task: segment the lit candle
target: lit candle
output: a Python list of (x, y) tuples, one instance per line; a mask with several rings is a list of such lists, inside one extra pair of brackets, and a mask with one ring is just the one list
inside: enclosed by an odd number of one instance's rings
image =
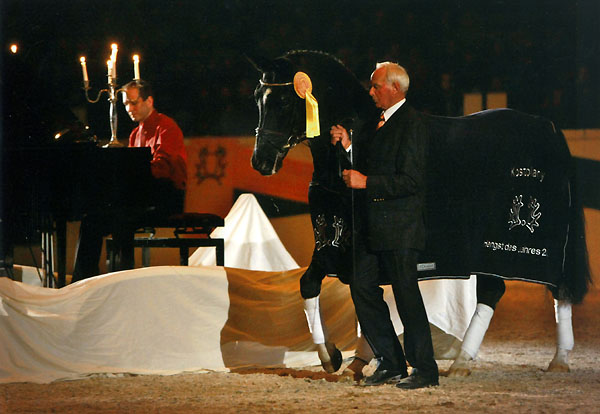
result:
[(16, 54), (18, 50), (18, 45), (16, 44), (12, 44), (10, 47), (11, 52), (14, 54)]
[(135, 54), (137, 55), (133, 55), (134, 71), (134, 80), (140, 80), (139, 63), (139, 55)]
[(113, 64), (113, 61), (109, 59), (108, 61), (107, 59), (107, 69), (108, 83), (112, 83)]
[(85, 57), (81, 57), (80, 60), (82, 68), (83, 77), (83, 81), (86, 82), (88, 82), (88, 75), (87, 70)]
[(112, 59), (114, 63), (116, 60), (118, 49), (118, 45), (115, 43), (114, 42), (111, 46), (111, 51), (112, 49), (111, 56), (111, 61)]
[(118, 46), (115, 42), (111, 45), (112, 53), (111, 51), (112, 71), (112, 78), (115, 79), (117, 78), (116, 71), (117, 64), (116, 63), (117, 58)]

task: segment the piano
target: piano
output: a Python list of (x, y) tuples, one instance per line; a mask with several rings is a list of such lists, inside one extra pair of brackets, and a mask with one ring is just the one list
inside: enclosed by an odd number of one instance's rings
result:
[[(42, 243), (48, 260), (44, 260), (44, 268), (53, 281), (54, 270), (58, 275), (56, 282), (59, 288), (65, 285), (66, 265), (66, 221), (79, 221), (87, 214), (99, 212), (123, 214), (126, 210), (147, 207), (152, 181), (150, 169), (150, 148), (100, 147), (94, 134), (77, 119), (64, 103), (58, 102), (31, 70), (31, 66), (17, 56), (4, 54), (1, 84), (3, 114), (0, 135), (0, 219), (0, 274), (12, 275), (13, 247), (19, 243)], [(51, 234), (56, 238), (56, 253), (52, 252)], [(51, 265), (53, 255), (56, 259), (56, 270)]]
[[(59, 287), (65, 286), (66, 264), (66, 221), (79, 221), (87, 214), (124, 214), (128, 211), (147, 206), (152, 178), (150, 170), (150, 148), (133, 148), (121, 147), (101, 148), (94, 144), (75, 144), (11, 149), (7, 151), (3, 199), (8, 201), (5, 205), (8, 240), (9, 246), (19, 241), (37, 241), (40, 237), (47, 250), (52, 248), (48, 241), (44, 242), (43, 236), (56, 234), (56, 258), (58, 279), (57, 283)], [(52, 256), (51, 252), (47, 252), (47, 256)], [(49, 273), (55, 269), (48, 268)]]

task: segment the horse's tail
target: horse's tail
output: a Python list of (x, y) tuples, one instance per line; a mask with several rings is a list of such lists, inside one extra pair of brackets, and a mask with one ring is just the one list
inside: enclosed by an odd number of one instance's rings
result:
[[(583, 208), (582, 196), (579, 192), (577, 186), (577, 173), (575, 160), (571, 157), (569, 163), (569, 169), (568, 174), (570, 203), (567, 239), (565, 250), (565, 259), (563, 267), (563, 276), (558, 288), (551, 291), (556, 299), (566, 300), (573, 304), (581, 303), (591, 283), (591, 278), (586, 238), (585, 218)], [(559, 134), (561, 139), (566, 141), (561, 130), (556, 130), (557, 134)]]

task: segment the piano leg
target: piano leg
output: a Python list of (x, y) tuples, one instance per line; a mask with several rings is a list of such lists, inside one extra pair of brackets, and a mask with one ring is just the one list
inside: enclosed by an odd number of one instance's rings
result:
[(54, 278), (54, 259), (53, 236), (53, 231), (47, 231), (42, 233), (41, 247), (42, 257), (42, 267), (43, 275), (42, 286), (51, 288), (56, 286), (56, 282)]
[(66, 240), (67, 236), (67, 224), (65, 219), (61, 219), (56, 221), (56, 247), (57, 269), (57, 287), (60, 288), (66, 286), (66, 268), (67, 248), (67, 244)]
[(12, 279), (14, 278), (13, 271), (13, 246), (8, 245), (8, 241), (2, 239), (1, 243), (4, 243), (0, 247), (0, 277), (8, 277)]
[(75, 261), (71, 283), (91, 277), (99, 274), (99, 263), (102, 247), (103, 237), (106, 233), (106, 223), (101, 218), (87, 217), (81, 222), (79, 238), (77, 245), (75, 257)]
[(0, 277), (7, 277), (14, 279), (13, 267), (15, 232), (13, 225), (14, 221), (10, 215), (4, 210), (3, 210), (5, 206), (2, 205), (2, 200), (0, 200)]
[(134, 257), (134, 247), (133, 243), (134, 237), (134, 228), (124, 224), (117, 231), (113, 232), (113, 240), (116, 247), (117, 254), (116, 265), (116, 270), (127, 270), (135, 268)]

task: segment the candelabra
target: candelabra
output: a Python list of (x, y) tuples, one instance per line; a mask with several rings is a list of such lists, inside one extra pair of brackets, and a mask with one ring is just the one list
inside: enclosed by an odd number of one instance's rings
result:
[(96, 103), (100, 100), (101, 96), (105, 91), (108, 95), (108, 101), (110, 102), (109, 111), (109, 118), (111, 133), (111, 137), (109, 142), (103, 147), (113, 147), (124, 146), (117, 140), (117, 127), (118, 123), (117, 110), (117, 103), (118, 95), (123, 89), (116, 89), (116, 80), (109, 76), (108, 87), (107, 89), (101, 89), (95, 99), (91, 99), (89, 96), (89, 92), (91, 88), (89, 85), (89, 80), (84, 80), (84, 87), (86, 100), (91, 103)]
[[(82, 67), (83, 81), (83, 87), (86, 99), (90, 103), (97, 103), (104, 92), (108, 93), (108, 101), (110, 102), (109, 113), (109, 119), (111, 131), (111, 137), (109, 142), (103, 147), (117, 147), (122, 145), (117, 138), (117, 126), (118, 122), (117, 113), (117, 101), (119, 92), (124, 91), (121, 89), (117, 89), (116, 63), (118, 48), (117, 44), (111, 44), (112, 52), (110, 58), (107, 62), (107, 88), (99, 91), (95, 99), (89, 97), (90, 86), (88, 77), (85, 57), (80, 57), (80, 62)], [(134, 71), (134, 81), (140, 81), (139, 70), (139, 55), (133, 55)]]

